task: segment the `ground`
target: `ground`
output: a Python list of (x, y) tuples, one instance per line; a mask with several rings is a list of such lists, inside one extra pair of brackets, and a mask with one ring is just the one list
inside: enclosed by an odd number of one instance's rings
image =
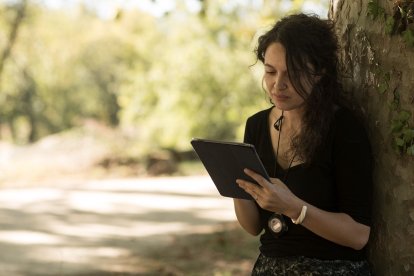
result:
[(0, 275), (248, 275), (257, 252), (257, 239), (249, 236), (241, 230), (235, 221), (232, 206), (232, 200), (218, 196), (209, 178), (205, 176), (197, 177), (186, 177), (96, 180), (80, 181), (62, 181), (52, 186), (3, 188), (0, 193), (0, 216), (1, 220), (0, 241)]
[(87, 173), (95, 169), (97, 155), (93, 153), (93, 142), (82, 137), (81, 144), (63, 142), (50, 138), (30, 147), (15, 147), (5, 143), (0, 144), (0, 275), (40, 275), (185, 275), (249, 275), (254, 261), (258, 253), (258, 239), (241, 230), (235, 219), (232, 199), (220, 197), (208, 175), (164, 177), (142, 177), (109, 172), (105, 174)]

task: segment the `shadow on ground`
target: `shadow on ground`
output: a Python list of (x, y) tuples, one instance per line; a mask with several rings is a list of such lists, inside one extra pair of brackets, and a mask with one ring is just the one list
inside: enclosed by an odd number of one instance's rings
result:
[(62, 185), (24, 188), (4, 188), (0, 190), (0, 275), (174, 275), (249, 275), (252, 264), (257, 254), (257, 238), (253, 238), (244, 233), (235, 222), (232, 206), (232, 200), (220, 197), (209, 179), (205, 177), (176, 177), (174, 178), (132, 179), (79, 182), (75, 184), (68, 182)]

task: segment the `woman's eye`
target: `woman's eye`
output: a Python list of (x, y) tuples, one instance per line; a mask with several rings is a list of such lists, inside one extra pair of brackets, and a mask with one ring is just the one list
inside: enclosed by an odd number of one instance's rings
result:
[(265, 71), (266, 74), (274, 74), (277, 72), (273, 71)]

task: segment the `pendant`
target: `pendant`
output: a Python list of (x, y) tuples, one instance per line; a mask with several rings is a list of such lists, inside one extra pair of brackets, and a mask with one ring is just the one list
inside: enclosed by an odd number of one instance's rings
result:
[(273, 234), (277, 237), (281, 236), (284, 233), (288, 230), (288, 227), (282, 215), (274, 213), (268, 220), (268, 226), (272, 233)]

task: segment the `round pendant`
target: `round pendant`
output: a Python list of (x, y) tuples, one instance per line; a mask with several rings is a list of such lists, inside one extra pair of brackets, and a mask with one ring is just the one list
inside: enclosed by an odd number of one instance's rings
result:
[(288, 230), (288, 227), (282, 215), (274, 213), (268, 220), (268, 226), (271, 231), (274, 235), (279, 236)]

